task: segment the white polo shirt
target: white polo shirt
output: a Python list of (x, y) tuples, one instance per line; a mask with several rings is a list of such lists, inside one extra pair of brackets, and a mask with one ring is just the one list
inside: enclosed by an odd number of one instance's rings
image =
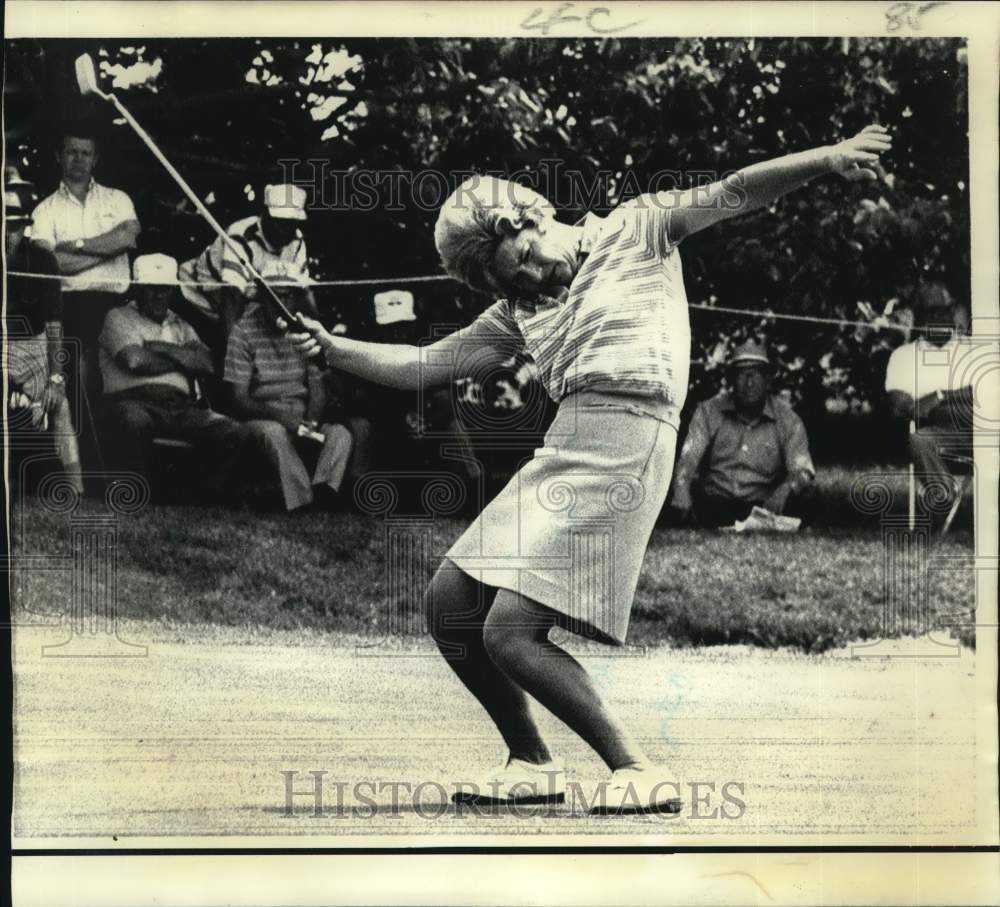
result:
[(133, 345), (142, 346), (146, 340), (166, 342), (183, 346), (198, 339), (194, 329), (173, 312), (168, 311), (164, 323), (158, 323), (144, 316), (133, 300), (126, 305), (114, 308), (108, 313), (99, 340), (99, 363), (105, 394), (114, 394), (137, 386), (157, 384), (173, 387), (185, 393), (190, 393), (189, 379), (179, 370), (156, 375), (139, 375), (128, 372), (119, 366), (115, 358), (125, 347)]
[(955, 336), (939, 347), (922, 338), (898, 347), (892, 354), (888, 362), (885, 385), (886, 391), (899, 391), (908, 394), (915, 400), (938, 391), (954, 391), (970, 385), (974, 370), (970, 370), (971, 356), (977, 347), (974, 338)]
[[(132, 201), (125, 192), (101, 185), (92, 179), (82, 204), (64, 183), (34, 209), (31, 236), (33, 241), (53, 250), (57, 243), (99, 236), (128, 221), (138, 220)], [(123, 293), (128, 289), (130, 278), (130, 267), (127, 253), (122, 253), (80, 273), (63, 277), (63, 292), (96, 291)]]

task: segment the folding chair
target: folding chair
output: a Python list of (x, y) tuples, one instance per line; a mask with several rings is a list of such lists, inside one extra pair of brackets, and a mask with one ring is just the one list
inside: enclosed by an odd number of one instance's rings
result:
[[(974, 460), (972, 456), (949, 453), (941, 453), (942, 459), (946, 461), (963, 467), (962, 471), (951, 477), (956, 478), (956, 490), (954, 499), (940, 531), (940, 537), (944, 537), (948, 532), (974, 476)], [(916, 480), (914, 464), (911, 459), (908, 468), (909, 500), (909, 527), (911, 531), (915, 528), (916, 508)], [(912, 419), (909, 423), (909, 430), (912, 435), (916, 430), (916, 424)], [(968, 472), (963, 468), (968, 467)]]
[[(159, 494), (164, 494), (166, 488), (172, 487), (167, 480), (170, 473), (175, 470), (180, 470), (182, 474), (193, 474), (196, 469), (196, 463), (194, 459), (195, 446), (189, 441), (169, 437), (155, 436), (150, 443), (159, 456), (150, 464), (153, 483)], [(210, 408), (210, 402), (200, 382), (196, 379), (190, 379), (192, 396), (200, 408), (206, 409)]]
[(956, 480), (956, 495), (951, 507), (940, 532), (940, 536), (944, 537), (947, 533), (966, 493), (971, 484), (974, 477), (974, 460), (971, 456), (945, 453), (941, 456), (948, 462), (968, 468), (968, 472), (963, 471), (955, 476)]

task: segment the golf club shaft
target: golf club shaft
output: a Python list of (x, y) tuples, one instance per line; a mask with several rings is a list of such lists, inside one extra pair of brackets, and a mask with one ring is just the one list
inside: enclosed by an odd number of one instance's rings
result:
[(305, 329), (298, 315), (292, 313), (256, 270), (235, 241), (227, 233), (180, 174), (160, 150), (153, 140), (126, 108), (114, 95), (105, 95), (138, 135), (175, 181), (203, 217), (218, 235), (234, 252), (247, 269), (257, 286), (267, 293), (276, 309), (289, 326), (297, 323)]

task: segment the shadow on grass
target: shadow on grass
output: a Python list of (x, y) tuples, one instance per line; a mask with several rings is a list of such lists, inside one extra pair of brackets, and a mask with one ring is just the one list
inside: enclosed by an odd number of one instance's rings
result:
[[(127, 618), (168, 622), (377, 634), (393, 623), (403, 603), (387, 601), (388, 582), (384, 523), (371, 518), (339, 513), (260, 513), (244, 509), (157, 506), (121, 520), (119, 532), (118, 614)], [(694, 530), (657, 528), (650, 541), (633, 608), (629, 642), (640, 645), (667, 642), (677, 646), (745, 644), (820, 652), (856, 641), (882, 638), (885, 611), (882, 544), (877, 517), (859, 513), (850, 505), (849, 490), (858, 473), (820, 473), (823, 524), (793, 535), (736, 535)], [(969, 571), (930, 572), (927, 601), (931, 623), (954, 620), (973, 611), (975, 576)], [(32, 553), (66, 553), (68, 546), (67, 519), (30, 502), (16, 509), (24, 519), (16, 550)], [(403, 591), (412, 610), (443, 554), (466, 526), (465, 520), (437, 520), (430, 559), (410, 575), (413, 588)], [(28, 576), (21, 587), (22, 607), (56, 607), (65, 597), (46, 575)], [(967, 555), (973, 546), (960, 510), (956, 531), (934, 544), (939, 553)], [(959, 636), (969, 645), (974, 637), (968, 626)], [(971, 526), (971, 500), (962, 505)], [(905, 503), (905, 476), (898, 482)], [(98, 502), (85, 502), (84, 507), (99, 509)]]

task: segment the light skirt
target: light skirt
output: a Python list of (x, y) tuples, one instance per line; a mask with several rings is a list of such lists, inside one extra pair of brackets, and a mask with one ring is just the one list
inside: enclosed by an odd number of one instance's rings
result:
[(670, 486), (677, 436), (677, 409), (650, 399), (585, 390), (563, 399), (542, 445), (459, 538), (445, 556), (474, 579), (490, 586), (513, 591), (570, 617), (577, 631), (605, 642), (625, 643), (632, 603), (648, 541)]

